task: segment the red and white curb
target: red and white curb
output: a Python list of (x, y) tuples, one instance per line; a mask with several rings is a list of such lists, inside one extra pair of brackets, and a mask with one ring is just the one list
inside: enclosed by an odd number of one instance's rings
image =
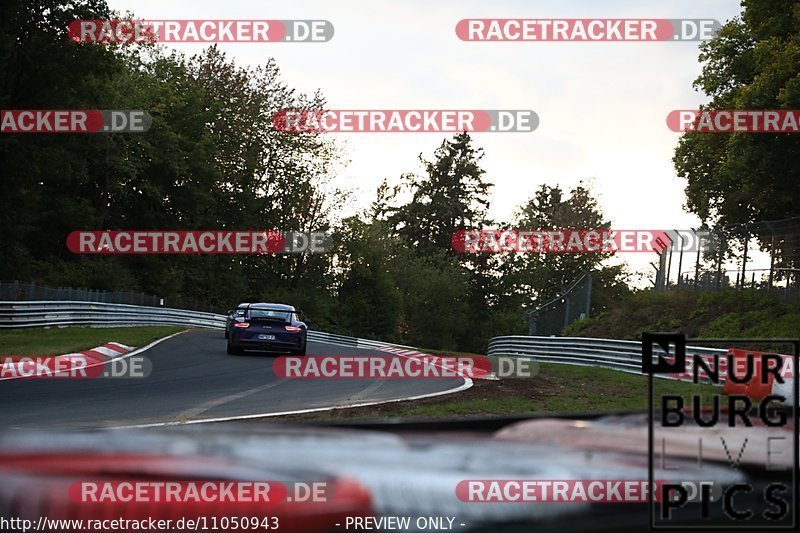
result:
[(83, 368), (89, 368), (105, 364), (115, 359), (125, 356), (135, 350), (135, 347), (128, 346), (117, 342), (110, 342), (101, 346), (79, 352), (50, 356), (1, 356), (0, 360), (6, 360), (13, 357), (13, 361), (0, 363), (0, 380), (19, 379), (28, 377), (48, 375), (52, 368), (46, 364), (42, 364), (38, 361), (42, 359), (53, 360), (64, 360), (66, 366), (71, 366)]
[[(438, 359), (444, 357), (425, 353), (415, 350), (411, 350), (385, 346), (387, 347), (382, 347), (376, 348), (377, 350), (394, 354), (410, 358), (429, 358)], [(475, 379), (498, 380), (497, 376), (482, 369), (474, 368), (471, 375), (468, 377)]]
[(745, 395), (754, 400), (760, 401), (771, 395), (785, 398), (782, 402), (786, 405), (794, 405), (795, 400), (794, 396), (795, 376), (793, 356), (782, 354), (770, 354), (780, 356), (783, 362), (778, 373), (781, 379), (777, 381), (772, 373), (763, 376), (764, 369), (761, 363), (761, 359), (767, 353), (737, 349), (730, 349), (729, 352), (738, 368), (735, 375), (740, 376), (745, 374), (748, 362), (746, 358), (751, 358), (751, 378), (745, 383), (739, 383), (727, 379), (727, 373), (723, 391), (727, 394)]

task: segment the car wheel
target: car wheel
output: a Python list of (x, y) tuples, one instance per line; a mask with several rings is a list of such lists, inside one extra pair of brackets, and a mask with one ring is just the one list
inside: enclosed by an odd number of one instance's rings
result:
[(226, 329), (224, 333), (224, 338), (227, 339), (228, 339), (228, 330)]
[(304, 356), (306, 355), (306, 346), (304, 345), (302, 349), (298, 350), (294, 350), (292, 353), (295, 355)]
[(230, 355), (240, 355), (244, 353), (244, 351), (242, 348), (231, 345), (230, 340), (227, 344), (227, 353)]

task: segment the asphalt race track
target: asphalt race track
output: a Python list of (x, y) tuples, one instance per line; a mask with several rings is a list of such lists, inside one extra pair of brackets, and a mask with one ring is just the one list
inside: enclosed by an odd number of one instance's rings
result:
[[(149, 357), (153, 371), (146, 378), (104, 379), (17, 379), (0, 381), (0, 427), (107, 427), (180, 422), (301, 410), (395, 399), (452, 390), (466, 383), (463, 378), (415, 379), (285, 379), (275, 376), (272, 367), (275, 355), (251, 352), (241, 356), (226, 355), (226, 343), (221, 332), (202, 330), (191, 330), (164, 341), (140, 354)], [(307, 353), (311, 355), (390, 355), (377, 351), (319, 343), (309, 341)]]

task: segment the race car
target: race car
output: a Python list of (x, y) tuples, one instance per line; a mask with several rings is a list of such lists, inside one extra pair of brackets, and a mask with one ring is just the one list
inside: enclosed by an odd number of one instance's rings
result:
[(275, 351), (297, 355), (306, 355), (307, 327), (306, 323), (300, 320), (299, 312), (292, 305), (273, 303), (251, 303), (246, 305), (240, 317), (237, 311), (234, 315), (228, 333), (227, 353), (234, 355), (243, 354), (245, 350), (258, 350)]

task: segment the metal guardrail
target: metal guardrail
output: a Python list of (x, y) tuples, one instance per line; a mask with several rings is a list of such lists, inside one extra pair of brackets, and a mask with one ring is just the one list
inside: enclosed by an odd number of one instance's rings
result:
[(224, 328), (226, 316), (217, 314), (179, 309), (119, 304), (78, 301), (0, 301), (0, 329), (40, 327), (53, 327), (77, 325), (101, 327), (151, 325), (178, 325), (194, 327)]
[[(224, 329), (226, 321), (226, 315), (180, 309), (81, 301), (0, 301), (0, 329), (10, 329), (44, 327), (84, 326), (99, 327), (116, 327), (150, 325), (170, 325)], [(308, 340), (343, 346), (370, 349), (378, 349), (387, 347), (414, 350), (412, 347), (381, 342), (325, 332), (308, 330)]]
[[(76, 326), (109, 327), (119, 326), (170, 325), (223, 329), (226, 321), (226, 315), (170, 308), (78, 301), (0, 301), (0, 329)], [(603, 367), (636, 374), (641, 374), (641, 342), (621, 340), (569, 337), (502, 336), (493, 338), (489, 342), (488, 355), (526, 356), (540, 362)], [(342, 346), (366, 349), (396, 348), (415, 351), (414, 347), (358, 338), (332, 333), (308, 330), (308, 340)], [(728, 350), (722, 349), (689, 346), (686, 352), (704, 355), (725, 354)]]
[(153, 295), (130, 291), (110, 291), (68, 287), (53, 287), (45, 286), (32, 282), (23, 282), (16, 281), (0, 281), (0, 301), (80, 301), (155, 306), (161, 306), (165, 303), (163, 298)]
[(323, 342), (330, 344), (351, 347), (357, 347), (359, 339), (342, 335), (324, 332), (308, 330), (307, 339), (312, 341)]
[[(600, 367), (631, 373), (642, 374), (642, 351), (640, 342), (622, 340), (574, 337), (503, 336), (492, 338), (489, 342), (488, 355), (517, 356), (525, 356), (540, 362)], [(727, 353), (726, 349), (691, 346), (687, 346), (687, 354), (710, 356)], [(660, 350), (654, 347), (654, 352), (659, 354)]]
[(352, 347), (363, 349), (375, 349), (390, 348), (403, 349), (412, 352), (419, 353), (417, 348), (409, 346), (352, 337), (331, 333), (309, 330), (307, 339), (319, 342), (323, 342), (328, 344)]
[(160, 307), (168, 307), (194, 310), (203, 312), (216, 313), (224, 310), (204, 302), (188, 301), (181, 298), (167, 298), (139, 292), (115, 290), (111, 291), (70, 287), (51, 287), (32, 282), (22, 282), (18, 281), (0, 281), (0, 301), (78, 301), (98, 303), (105, 303)]

